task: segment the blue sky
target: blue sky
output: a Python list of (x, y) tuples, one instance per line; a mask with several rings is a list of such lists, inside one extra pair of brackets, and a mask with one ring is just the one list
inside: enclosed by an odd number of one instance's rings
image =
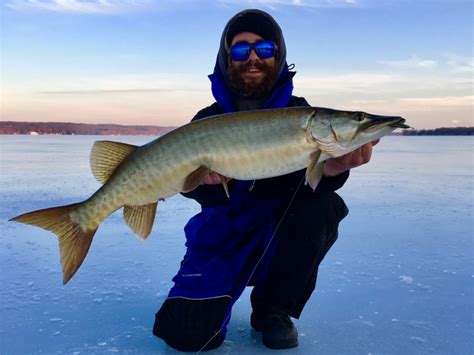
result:
[(431, 128), (441, 126), (473, 126), (473, 3), (467, 0), (326, 0), (303, 1), (263, 0), (259, 1), (233, 0), (202, 1), (190, 0), (4, 0), (2, 4), (2, 120), (33, 121), (66, 121), (100, 123), (174, 125), (184, 124), (201, 108), (213, 102), (207, 77), (213, 68), (222, 29), (230, 17), (244, 8), (259, 8), (272, 14), (282, 27), (288, 48), (287, 62), (296, 64), (295, 94), (306, 97), (314, 106), (361, 110), (373, 113), (403, 115), (414, 128)]

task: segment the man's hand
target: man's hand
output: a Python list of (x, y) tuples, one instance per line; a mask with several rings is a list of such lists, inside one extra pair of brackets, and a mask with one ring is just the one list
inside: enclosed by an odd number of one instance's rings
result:
[(211, 172), (202, 180), (201, 184), (210, 184), (208, 185), (222, 184), (224, 179), (225, 179), (225, 182), (227, 182), (231, 179), (222, 176), (219, 174), (215, 172)]
[(325, 163), (323, 172), (323, 176), (330, 177), (336, 176), (346, 171), (359, 166), (367, 163), (370, 161), (372, 153), (372, 147), (379, 143), (379, 139), (366, 144), (362, 146), (356, 150), (337, 158), (328, 159)]

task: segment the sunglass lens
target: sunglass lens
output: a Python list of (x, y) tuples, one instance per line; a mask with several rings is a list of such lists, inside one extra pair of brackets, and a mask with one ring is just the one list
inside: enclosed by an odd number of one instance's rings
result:
[(275, 52), (275, 47), (273, 43), (271, 42), (257, 42), (255, 45), (255, 49), (257, 54), (259, 58), (264, 59), (270, 58), (274, 56)]
[(235, 44), (235, 45), (231, 47), (231, 56), (234, 61), (244, 61), (248, 59), (250, 52), (250, 45), (247, 43), (241, 43), (239, 44)]

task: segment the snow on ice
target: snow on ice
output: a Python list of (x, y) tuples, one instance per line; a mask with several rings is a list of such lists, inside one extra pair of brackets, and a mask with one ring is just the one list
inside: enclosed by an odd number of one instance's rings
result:
[[(341, 224), (339, 238), (320, 267), (317, 288), (296, 324), (300, 334), (300, 347), (284, 352), (290, 354), (468, 354), (474, 352), (473, 336), (473, 160), (474, 142), (471, 137), (386, 137), (376, 148), (372, 163), (352, 171), (349, 181), (339, 192), (349, 206), (350, 214)], [(2, 136), (0, 173), (0, 270), (0, 353), (13, 354), (42, 353), (54, 354), (113, 353), (177, 353), (151, 334), (155, 313), (165, 298), (184, 252), (183, 228), (187, 220), (200, 209), (195, 202), (176, 196), (160, 203), (153, 232), (147, 241), (141, 242), (130, 232), (119, 213), (113, 214), (99, 228), (85, 262), (72, 280), (63, 287), (56, 237), (40, 229), (7, 221), (11, 217), (26, 211), (80, 201), (99, 188), (89, 169), (88, 157), (93, 141), (102, 137), (72, 136)], [(234, 306), (227, 338), (223, 345), (209, 354), (240, 354), (273, 353), (261, 344), (260, 335), (250, 329), (249, 289)], [(151, 139), (142, 137), (113, 137), (119, 141), (141, 144)]]

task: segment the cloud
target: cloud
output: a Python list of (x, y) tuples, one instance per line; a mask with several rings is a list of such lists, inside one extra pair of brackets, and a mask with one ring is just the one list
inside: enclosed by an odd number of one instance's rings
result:
[(470, 95), (464, 96), (450, 96), (428, 97), (391, 98), (376, 100), (351, 100), (352, 104), (362, 105), (379, 106), (390, 104), (395, 104), (399, 106), (410, 106), (412, 109), (417, 108), (421, 111), (458, 108), (469, 108), (474, 100), (474, 96)]
[(295, 77), (295, 88), (307, 94), (322, 98), (330, 97), (344, 100), (349, 95), (354, 99), (370, 99), (374, 100), (390, 98), (417, 97), (442, 97), (447, 96), (458, 97), (464, 97), (472, 94), (473, 85), (471, 76), (464, 73), (455, 75), (446, 70), (433, 70), (426, 71), (422, 70), (406, 72), (402, 70), (392, 71), (387, 71), (376, 72), (368, 71), (341, 73), (317, 73), (307, 74)]
[(446, 70), (453, 74), (470, 74), (474, 73), (474, 57), (464, 56), (453, 54), (446, 54), (441, 56), (438, 60), (430, 59), (424, 59), (414, 55), (407, 59), (397, 60), (390, 60), (380, 61), (378, 62), (390, 68), (401, 69), (435, 69)]
[(32, 11), (36, 10), (63, 13), (101, 14), (118, 14), (127, 12), (144, 10), (153, 4), (153, 0), (11, 0), (6, 3), (7, 7), (17, 11)]
[[(194, 93), (204, 91), (208, 92), (208, 83), (204, 76), (175, 72), (163, 73), (157, 72), (144, 75), (140, 74), (124, 74), (106, 77), (88, 77), (72, 78), (69, 80), (51, 80), (47, 82), (41, 82), (33, 87), (29, 85), (29, 91), (32, 93), (46, 95), (85, 95), (122, 94), (173, 93), (177, 94), (185, 92), (190, 93)], [(10, 86), (8, 88), (9, 92), (19, 92), (24, 91), (21, 87), (17, 88)]]
[[(191, 0), (6, 0), (5, 5), (6, 7), (16, 11), (38, 11), (62, 13), (94, 14), (109, 15), (114, 15), (133, 12), (141, 12), (153, 10), (160, 10), (172, 8), (179, 8), (191, 5), (202, 5), (203, 1)], [(264, 7), (274, 10), (278, 8), (290, 6), (309, 8), (319, 8), (352, 7), (359, 6), (363, 0), (218, 0), (217, 3), (221, 5), (230, 6)], [(209, 3), (214, 4), (211, 0)]]
[(138, 94), (147, 93), (168, 93), (172, 92), (183, 91), (188, 92), (195, 91), (195, 89), (184, 89), (178, 90), (162, 88), (143, 88), (129, 89), (126, 88), (122, 89), (98, 89), (70, 90), (44, 91), (40, 92), (41, 94), (56, 95), (89, 95), (112, 94), (121, 94), (125, 93), (127, 94), (140, 93)]
[(425, 98), (427, 97), (422, 97), (402, 98), (398, 100), (402, 104), (406, 104), (412, 107), (416, 107), (423, 111), (427, 110), (440, 109), (447, 109), (464, 107), (467, 108), (472, 107), (472, 102), (474, 102), (474, 96), (470, 95), (464, 96), (455, 96), (433, 97)]
[(462, 56), (454, 54), (447, 54), (446, 57), (447, 60), (446, 63), (450, 68), (453, 73), (461, 74), (466, 73), (466, 74), (470, 73), (473, 74), (474, 72), (474, 57), (470, 57)]
[(377, 86), (389, 84), (395, 80), (394, 76), (390, 74), (380, 73), (358, 72), (350, 73), (330, 75), (322, 75), (304, 76), (295, 78), (296, 87), (304, 89), (317, 90), (341, 90), (345, 92), (350, 91), (363, 91)]
[(360, 4), (361, 0), (219, 0), (219, 3), (225, 5), (236, 5), (240, 6), (244, 5), (251, 7), (265, 7), (270, 9), (275, 10), (280, 7), (293, 6), (297, 7), (316, 8), (323, 8), (346, 7), (354, 7)]
[(205, 76), (174, 72), (160, 73), (160, 72), (146, 74), (127, 74), (104, 77), (87, 77), (53, 78), (47, 81), (39, 81), (33, 85), (9, 85), (3, 93), (2, 118), (21, 121), (36, 120), (67, 121), (86, 122), (90, 121), (128, 124), (132, 123), (171, 125), (183, 124), (189, 121), (202, 107), (204, 102), (211, 102), (209, 84)]
[(386, 65), (390, 67), (402, 69), (417, 69), (424, 68), (428, 69), (436, 67), (438, 63), (434, 60), (420, 58), (413, 54), (410, 58), (401, 60), (385, 61), (380, 61), (380, 63)]

